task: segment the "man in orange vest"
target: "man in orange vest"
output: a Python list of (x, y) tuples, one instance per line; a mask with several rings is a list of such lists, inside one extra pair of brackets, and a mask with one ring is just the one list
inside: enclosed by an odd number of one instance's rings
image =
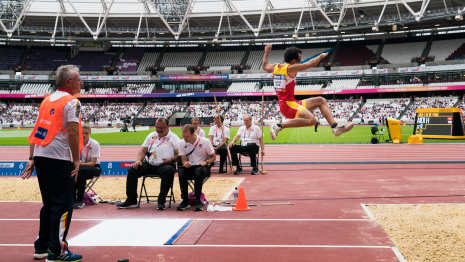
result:
[(39, 234), (34, 244), (35, 249), (34, 258), (39, 259), (47, 258), (47, 261), (80, 261), (83, 257), (69, 251), (66, 239), (70, 225), (73, 209), (74, 186), (77, 179), (80, 164), (79, 151), (83, 149), (83, 143), (80, 119), (80, 101), (73, 96), (79, 93), (83, 84), (78, 73), (79, 69), (71, 65), (58, 67), (56, 81), (57, 91), (42, 101), (35, 126), (28, 140), (30, 144), (30, 157), (25, 169), (22, 174), (22, 179), (28, 179), (31, 175), (35, 166), (43, 203), (40, 213), (40, 225)]

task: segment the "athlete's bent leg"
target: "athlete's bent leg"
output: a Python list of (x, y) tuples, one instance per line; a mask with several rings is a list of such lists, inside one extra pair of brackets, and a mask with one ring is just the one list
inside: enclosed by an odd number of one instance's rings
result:
[(315, 98), (310, 98), (305, 100), (306, 109), (312, 112), (314, 109), (319, 108), (323, 116), (328, 122), (328, 123), (331, 127), (336, 123), (335, 119), (334, 119), (331, 111), (325, 98), (321, 97), (313, 97)]
[(305, 127), (312, 126), (316, 125), (317, 121), (314, 115), (308, 110), (304, 110), (302, 111), (301, 111), (298, 117), (298, 118), (291, 119), (286, 121), (286, 122), (281, 123), (281, 127), (284, 128), (301, 127)]

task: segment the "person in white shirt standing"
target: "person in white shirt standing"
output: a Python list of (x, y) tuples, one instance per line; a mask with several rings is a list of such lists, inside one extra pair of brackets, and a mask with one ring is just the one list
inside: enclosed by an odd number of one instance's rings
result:
[(203, 209), (201, 199), (203, 180), (210, 175), (210, 169), (209, 165), (215, 161), (216, 157), (214, 149), (211, 143), (208, 139), (195, 135), (195, 129), (191, 124), (186, 124), (182, 129), (183, 140), (179, 141), (179, 154), (181, 157), (182, 163), (182, 167), (179, 167), (178, 172), (181, 193), (183, 200), (176, 210), (182, 211), (190, 207), (188, 199), (188, 180), (194, 180), (195, 184), (194, 188), (196, 200), (195, 201), (195, 211), (202, 211)]
[(149, 174), (159, 174), (161, 178), (160, 192), (158, 196), (158, 201), (157, 210), (164, 210), (167, 195), (174, 179), (175, 165), (180, 159), (178, 155), (179, 149), (179, 137), (169, 130), (169, 123), (167, 117), (159, 117), (155, 123), (156, 132), (150, 133), (146, 138), (137, 156), (137, 160), (128, 171), (127, 175), (126, 192), (127, 197), (126, 201), (117, 205), (119, 209), (137, 208), (137, 189), (138, 179), (144, 175)]
[(192, 126), (194, 126), (195, 130), (195, 134), (198, 136), (206, 138), (204, 137), (206, 137), (205, 133), (206, 132), (199, 127), (199, 122), (200, 122), (198, 118), (196, 117), (192, 118), (191, 121)]
[(220, 164), (219, 173), (225, 173), (223, 167), (225, 163), (228, 153), (226, 147), (230, 138), (230, 132), (229, 128), (223, 125), (224, 119), (224, 115), (215, 115), (214, 120), (215, 125), (210, 128), (209, 135), (209, 139), (214, 148), (216, 154), (220, 154)]
[[(263, 138), (262, 133), (259, 127), (255, 125), (252, 125), (252, 117), (248, 115), (243, 117), (244, 125), (245, 126), (241, 126), (236, 135), (232, 140), (229, 145), (231, 156), (232, 165), (236, 166), (236, 170), (233, 174), (237, 175), (243, 170), (239, 167), (239, 163), (237, 153), (248, 153), (251, 161), (251, 165), (253, 169), (251, 173), (253, 175), (258, 175), (259, 171), (257, 166), (256, 155), (259, 151), (259, 145), (260, 143), (262, 157), (265, 155)], [(235, 145), (235, 142), (240, 138), (242, 143), (239, 145)]]
[(26, 167), (22, 174), (22, 179), (29, 179), (35, 167), (43, 204), (40, 213), (40, 220), (39, 233), (34, 243), (35, 251), (34, 258), (39, 259), (47, 258), (47, 261), (81, 261), (82, 257), (69, 251), (66, 239), (71, 221), (73, 210), (74, 185), (77, 178), (80, 164), (79, 157), (79, 150), (83, 148), (83, 142), (80, 136), (81, 127), (80, 114), (81, 105), (78, 99), (73, 96), (79, 94), (83, 83), (80, 77), (78, 68), (72, 65), (58, 67), (56, 81), (57, 91), (42, 101), (34, 129), (28, 139), (30, 143), (30, 157)]
[(91, 132), (91, 128), (89, 124), (83, 124), (82, 129), (84, 149), (80, 151), (80, 164), (77, 181), (76, 180), (75, 188), (74, 209), (79, 209), (84, 207), (85, 205), (83, 198), (86, 184), (86, 180), (96, 177), (101, 175), (100, 161), (98, 159), (100, 156), (100, 146), (98, 142), (90, 137)]

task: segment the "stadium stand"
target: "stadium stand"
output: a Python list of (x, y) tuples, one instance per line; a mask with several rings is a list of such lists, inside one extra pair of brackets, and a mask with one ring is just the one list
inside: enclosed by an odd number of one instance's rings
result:
[(92, 65), (92, 61), (94, 60), (94, 55), (96, 54), (90, 53), (79, 53), (72, 58), (71, 64), (78, 66), (80, 69), (80, 71), (100, 71), (102, 66), (98, 65)]
[[(161, 63), (161, 67), (165, 67), (165, 71), (169, 71), (171, 67), (180, 68), (186, 71), (186, 67), (197, 66), (203, 54), (203, 52), (199, 48), (197, 52), (190, 51), (189, 49), (173, 48), (173, 50), (170, 50), (164, 53), (163, 59)], [(171, 71), (178, 71), (177, 69)]]
[(89, 94), (115, 94), (119, 93), (120, 88), (118, 87), (112, 87), (100, 88), (96, 88), (90, 87), (88, 93)]
[(335, 90), (352, 89), (356, 89), (360, 80), (361, 79), (334, 79), (331, 84), (330, 82), (326, 88), (326, 90)]
[(445, 59), (447, 60), (460, 60), (465, 54), (465, 43), (463, 43), (460, 47), (453, 52), (450, 56)]
[(262, 88), (264, 92), (275, 92), (274, 86), (270, 85), (271, 86), (263, 86), (263, 88)]
[(263, 46), (262, 50), (255, 50), (250, 52), (248, 57), (247, 64), (250, 68), (252, 70), (256, 70), (260, 69), (262, 64), (264, 51), (263, 48), (264, 48)]
[(143, 110), (139, 113), (138, 118), (156, 118), (161, 116), (170, 117), (173, 113), (178, 112), (182, 112), (186, 106), (186, 103), (147, 103), (147, 104)]
[[(341, 120), (348, 121), (351, 116), (357, 111), (361, 104), (361, 100), (327, 100), (329, 108), (331, 109), (333, 117), (337, 120), (335, 121)], [(320, 118), (320, 123), (324, 124), (328, 123), (326, 121), (321, 113), (321, 112), (318, 108), (313, 111), (314, 115)]]
[(379, 123), (381, 118), (392, 118), (397, 119), (405, 109), (410, 102), (410, 99), (367, 99), (365, 103), (353, 120), (355, 123), (359, 123), (362, 117), (364, 119), (366, 124), (370, 120), (378, 120)]
[(89, 118), (95, 113), (98, 111), (99, 105), (95, 103), (81, 103), (81, 116), (82, 122), (86, 123), (89, 122)]
[(418, 79), (413, 79), (413, 78), (408, 81), (406, 80), (398, 80), (390, 82), (384, 82), (379, 86), (384, 88), (397, 87), (418, 87), (423, 86), (423, 81)]
[[(217, 111), (215, 103), (207, 102), (201, 102), (197, 103), (191, 103), (188, 109), (190, 115), (189, 116), (190, 118), (197, 117), (212, 117), (216, 115)], [(224, 114), (225, 112), (228, 108), (230, 104), (229, 102), (218, 102), (218, 106), (221, 114)]]
[[(452, 55), (459, 47), (465, 43), (465, 39), (451, 39), (447, 40), (443, 40), (433, 41), (430, 51), (428, 55), (428, 56), (433, 57), (434, 55), (434, 61), (444, 61)], [(452, 60), (454, 59), (450, 59), (448, 60)]]
[(54, 71), (59, 66), (68, 64), (68, 57), (67, 59), (68, 52), (64, 49), (53, 47), (47, 47), (37, 48), (36, 47), (29, 49), (27, 59), (25, 62), (26, 66), (30, 67), (30, 70), (35, 71)]
[(224, 51), (222, 52), (208, 52), (204, 63), (204, 66), (216, 67), (219, 66), (231, 66), (240, 65), (241, 61), (247, 51)]
[(117, 67), (119, 67), (121, 72), (134, 72), (137, 70), (138, 62), (140, 62), (141, 61), (144, 54), (145, 48), (137, 47), (133, 47), (135, 48), (127, 48), (124, 53), (121, 59), (117, 63)]
[(144, 71), (148, 71), (149, 67), (154, 67), (157, 60), (158, 60), (160, 53), (149, 52), (145, 52), (143, 57), (137, 70), (139, 72)]
[(253, 92), (257, 90), (258, 90), (258, 86), (259, 82), (235, 82), (231, 84), (227, 91), (228, 92)]
[(321, 90), (322, 88), (322, 84), (314, 84), (310, 85), (296, 85), (295, 87), (295, 91), (310, 91)]
[(465, 85), (465, 78), (461, 78), (463, 79), (459, 79), (441, 80), (434, 80), (430, 81), (430, 86), (448, 85)]
[(40, 104), (35, 103), (33, 104), (17, 104), (11, 103), (6, 111), (2, 114), (2, 118), (4, 123), (20, 124), (25, 124), (29, 125), (31, 124), (35, 124), (36, 120), (38, 116)]
[(155, 86), (155, 84), (127, 84), (120, 93), (132, 93), (147, 94), (151, 93)]
[(368, 61), (375, 57), (375, 53), (370, 49), (365, 46), (341, 46), (338, 50), (334, 59), (335, 62), (339, 62), (339, 66), (363, 65)]
[[(255, 50), (250, 52), (248, 60), (246, 65), (249, 65), (251, 70), (255, 70), (260, 69), (262, 64), (264, 52), (264, 47), (260, 47), (260, 50)], [(301, 49), (302, 51), (302, 59), (301, 63), (304, 63), (324, 52), (330, 52), (334, 49), (325, 47), (327, 48), (305, 48)], [(282, 63), (284, 62), (284, 54), (285, 50), (277, 50), (271, 49), (268, 60), (269, 64)]]
[(450, 108), (454, 106), (459, 98), (460, 97), (455, 97), (452, 96), (448, 97), (430, 97), (416, 98), (414, 99), (414, 103), (408, 109), (406, 113), (402, 118), (402, 120), (413, 120), (415, 119), (416, 111), (418, 108)]
[(143, 104), (141, 103), (112, 103), (110, 104), (106, 103), (101, 107), (100, 107), (94, 119), (94, 123), (102, 124), (117, 123), (123, 123), (119, 118), (126, 117), (135, 117), (140, 110)]
[(22, 56), (23, 56), (25, 49), (20, 47), (10, 48), (6, 48), (2, 47), (1, 49), (0, 47), (0, 70), (5, 70), (10, 69), (11, 66), (15, 66), (19, 65)]
[(417, 57), (421, 57), (422, 53), (426, 46), (427, 42), (412, 42), (408, 43), (385, 44), (382, 52), (382, 56), (391, 64), (404, 63), (410, 63), (412, 59)]
[(374, 86), (373, 83), (369, 82), (360, 82), (357, 87), (357, 89), (372, 89), (376, 88), (375, 84)]
[(29, 84), (23, 84), (19, 90), (14, 91), (15, 93), (22, 94), (51, 94), (53, 91), (51, 84), (33, 84), (27, 83)]
[[(235, 121), (242, 121), (245, 115), (250, 115), (253, 119), (254, 124), (255, 122), (260, 123), (261, 117), (261, 102), (241, 102), (233, 101), (233, 103), (230, 109), (226, 114), (225, 117), (232, 122)], [(264, 103), (264, 110), (268, 109), (272, 102), (268, 101)]]
[[(93, 66), (98, 66), (102, 67), (103, 66), (111, 66), (111, 64), (115, 55), (116, 54), (110, 53), (107, 53), (103, 54), (98, 54), (94, 56), (94, 59), (92, 63)], [(81, 71), (86, 71), (82, 69), (81, 69)]]
[(169, 89), (154, 89), (153, 88), (152, 93), (169, 93), (172, 91)]

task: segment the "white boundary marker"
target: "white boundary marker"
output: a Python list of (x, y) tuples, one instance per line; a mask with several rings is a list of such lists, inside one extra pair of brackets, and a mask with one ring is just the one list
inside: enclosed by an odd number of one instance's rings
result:
[[(202, 247), (237, 247), (270, 248), (324, 248), (370, 248), (377, 249), (375, 248), (384, 249), (393, 249), (389, 246), (349, 246), (327, 245), (154, 245), (153, 247), (184, 247), (182, 248), (189, 247), (197, 247), (195, 248)], [(28, 246), (26, 247), (35, 246), (32, 244), (0, 244), (0, 247), (4, 246), (8, 247), (9, 246), (13, 247), (16, 246)], [(79, 245), (72, 245), (75, 246), (81, 246)], [(405, 260), (401, 262), (406, 262)]]
[(237, 182), (239, 183), (235, 183), (237, 184), (233, 186), (232, 190), (231, 190), (226, 194), (223, 196), (222, 201), (226, 201), (230, 195), (234, 192), (235, 188), (235, 187), (239, 187), (239, 186), (245, 179), (245, 177), (243, 177)]
[(407, 262), (407, 260), (406, 260), (398, 249), (397, 247), (391, 247), (391, 248), (399, 260), (401, 262)]
[(368, 208), (367, 206), (370, 204), (361, 204), (362, 207), (367, 214), (371, 220), (376, 220), (372, 213), (371, 212)]
[[(224, 218), (214, 219), (202, 218), (198, 218), (195, 220), (203, 220), (207, 221), (211, 220), (218, 221), (346, 221), (348, 222), (353, 221), (351, 222), (358, 221), (371, 221), (371, 219), (232, 219)], [(151, 220), (158, 219), (156, 218), (151, 218), (133, 219), (127, 218), (129, 219), (121, 219), (115, 218), (113, 219), (72, 219), (72, 221), (99, 221), (122, 220)], [(38, 221), (41, 219), (0, 219), (0, 221)], [(159, 220), (166, 219), (172, 219), (170, 218), (158, 218)], [(171, 218), (173, 219), (181, 219), (183, 218)], [(196, 218), (188, 218), (190, 219), (194, 219)]]

